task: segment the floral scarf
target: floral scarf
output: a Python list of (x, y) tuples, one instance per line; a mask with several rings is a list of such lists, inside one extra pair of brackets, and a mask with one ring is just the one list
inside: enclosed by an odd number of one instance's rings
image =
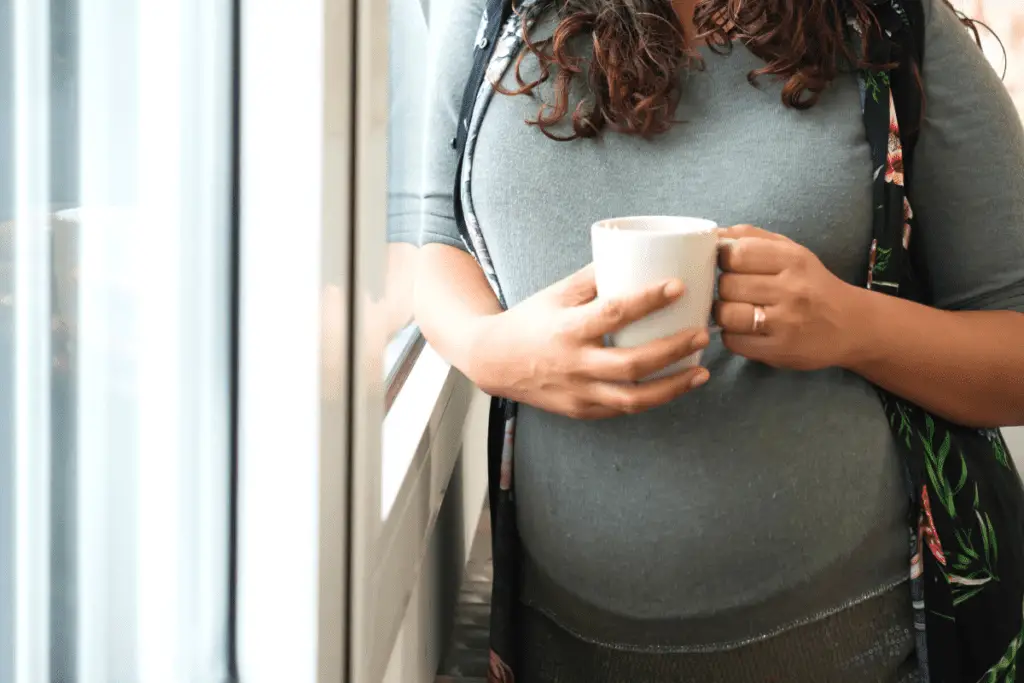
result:
[[(882, 407), (903, 450), (911, 513), (908, 519), (910, 588), (921, 680), (930, 683), (1014, 683), (1024, 634), (1024, 488), (999, 430), (973, 430), (948, 422), (879, 387)], [(914, 68), (923, 58), (923, 16), (919, 0), (875, 0), (873, 6), (882, 31), (871, 35), (869, 61), (874, 64), (900, 63), (891, 70), (865, 70), (859, 74), (863, 116), (873, 162), (874, 233), (868, 252), (865, 286), (877, 292), (928, 303), (923, 267), (911, 246), (916, 223), (911, 201), (914, 131), (901, 132), (900, 120), (915, 121), (922, 109)], [(523, 47), (523, 33), (536, 17), (541, 0), (521, 0), (510, 13), (508, 0), (491, 0), (477, 33), (475, 77), (467, 85), (459, 136), (452, 145), (462, 153), (456, 187), (456, 215), (463, 238), (482, 268), (503, 308), (506, 303), (473, 208), (471, 188), (473, 160), (479, 128), (498, 82)], [(518, 644), (515, 618), (519, 547), (512, 473), (517, 404), (503, 399), (492, 400), (488, 449), (494, 576), (492, 585), (489, 683), (514, 683)], [(852, 31), (863, 30), (851, 21)]]

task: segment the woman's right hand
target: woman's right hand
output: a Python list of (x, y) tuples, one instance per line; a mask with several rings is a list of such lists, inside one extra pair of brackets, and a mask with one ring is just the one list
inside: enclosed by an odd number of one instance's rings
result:
[(704, 368), (691, 368), (668, 377), (639, 383), (642, 379), (707, 346), (707, 329), (686, 330), (637, 348), (606, 348), (602, 338), (670, 304), (683, 293), (682, 282), (669, 281), (654, 285), (625, 298), (597, 301), (593, 267), (589, 266), (502, 313), (481, 318), (472, 335), (472, 360), (466, 374), (485, 392), (577, 419), (598, 419), (642, 412), (666, 403), (707, 381), (709, 375)]

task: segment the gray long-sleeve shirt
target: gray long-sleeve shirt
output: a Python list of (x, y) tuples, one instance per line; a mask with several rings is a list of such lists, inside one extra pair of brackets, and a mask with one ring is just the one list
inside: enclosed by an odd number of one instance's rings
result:
[[(907, 507), (900, 458), (874, 390), (864, 379), (840, 369), (805, 372), (778, 370), (732, 355), (715, 339), (704, 356), (713, 380), (702, 389), (647, 414), (583, 423), (525, 406), (519, 412), (515, 476), (519, 528), (528, 562), (524, 592), (563, 624), (587, 637), (611, 642), (721, 644), (759, 636), (852, 604), (901, 580), (907, 575)], [(871, 231), (871, 166), (854, 75), (841, 77), (809, 112), (785, 109), (779, 99), (780, 84), (766, 79), (755, 89), (746, 80), (760, 60), (740, 45), (727, 57), (704, 51), (706, 70), (682, 75), (681, 124), (650, 142), (618, 134), (567, 143), (553, 142), (523, 122), (537, 113), (536, 98), (495, 96), (483, 122), (473, 167), (473, 203), (506, 297), (511, 307), (590, 261), (589, 227), (597, 218), (642, 214), (703, 216), (724, 224), (753, 223), (783, 234), (810, 248), (834, 274), (853, 284), (863, 280)], [(1024, 309), (1024, 130), (1003, 86), (951, 13), (935, 0), (926, 0), (926, 120), (916, 156), (915, 210), (921, 221), (915, 238), (927, 257), (937, 306), (948, 309)], [(432, 74), (428, 115), (423, 240), (463, 248), (453, 219), (451, 189), (457, 160), (450, 146), (483, 0), (458, 1), (431, 33)], [(522, 69), (528, 82), (537, 71), (529, 58)], [(537, 35), (549, 35), (550, 19), (535, 28)], [(550, 81), (539, 94), (551, 102)]]

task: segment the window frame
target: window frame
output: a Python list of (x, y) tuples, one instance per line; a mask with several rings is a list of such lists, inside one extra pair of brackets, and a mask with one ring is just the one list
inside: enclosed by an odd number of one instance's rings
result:
[[(387, 676), (429, 549), (438, 516), (463, 449), (464, 433), (471, 404), (478, 391), (418, 334), (387, 383), (382, 370), (381, 319), (370, 302), (379, 301), (384, 291), (388, 186), (386, 167), (389, 119), (379, 113), (389, 111), (390, 12), (393, 1), (357, 0), (355, 133), (356, 147), (355, 198), (356, 325), (353, 350), (352, 415), (352, 491), (350, 673), (353, 681), (378, 681)], [(428, 29), (435, 21), (427, 17)]]
[(389, 414), (397, 398), (402, 391), (410, 377), (426, 345), (426, 341), (421, 332), (417, 329), (412, 339), (404, 346), (386, 379), (385, 404), (384, 408), (385, 414)]
[(314, 0), (304, 3), (281, 3), (274, 0), (240, 0), (240, 211), (238, 481), (236, 628), (237, 677), (246, 683), (278, 683), (283, 680), (325, 683), (347, 682), (351, 403), (352, 239), (353, 103), (355, 3), (351, 0)]

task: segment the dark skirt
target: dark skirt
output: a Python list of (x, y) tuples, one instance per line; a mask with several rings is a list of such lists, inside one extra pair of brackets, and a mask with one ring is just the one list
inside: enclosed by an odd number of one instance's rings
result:
[(540, 610), (519, 604), (521, 659), (515, 683), (905, 683), (918, 683), (918, 677), (909, 586), (905, 585), (841, 611), (833, 615), (735, 649), (702, 653), (672, 653), (627, 651), (588, 642), (563, 629)]

